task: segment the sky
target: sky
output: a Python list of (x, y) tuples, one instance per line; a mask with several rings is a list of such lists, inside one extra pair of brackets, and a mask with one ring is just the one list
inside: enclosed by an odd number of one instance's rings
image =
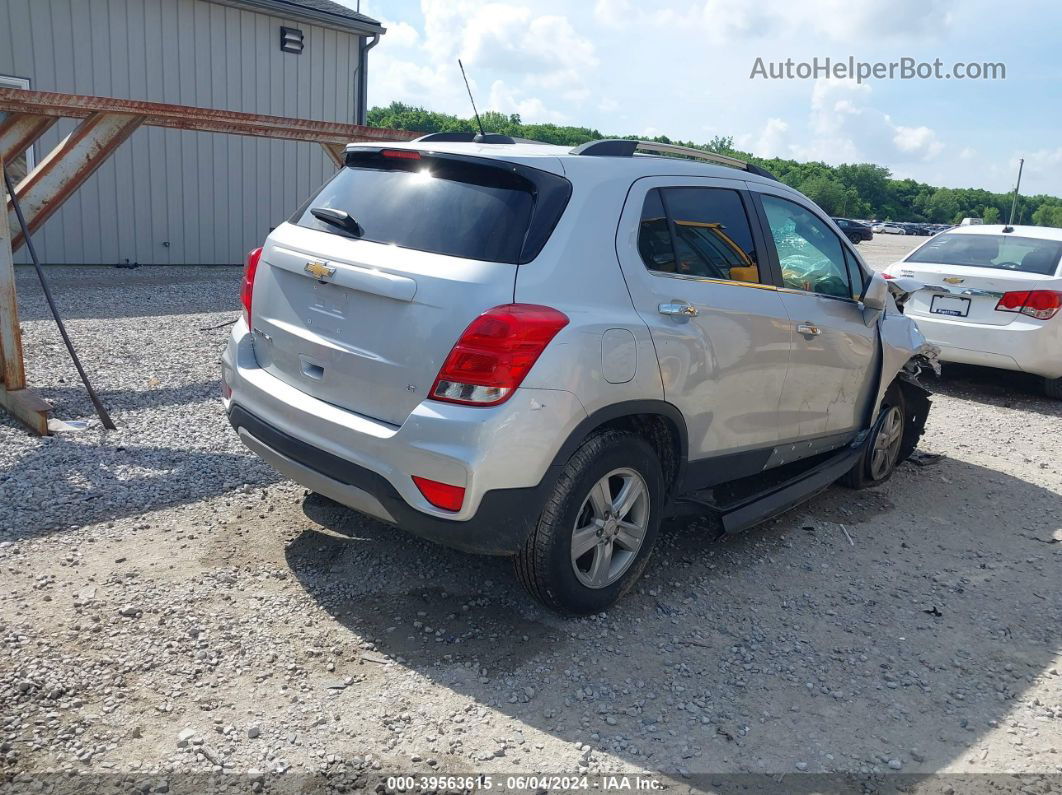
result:
[[(760, 156), (840, 162), (870, 162), (888, 167), (895, 176), (948, 187), (979, 187), (1001, 192), (1013, 190), (1019, 157), (1026, 158), (1021, 193), (1062, 195), (1062, 3), (996, 0), (546, 0), (340, 0), (381, 21), (389, 30), (369, 56), (369, 106), (385, 105), (395, 100), (466, 117), (471, 113), (456, 61), (464, 61), (479, 109), (519, 114), (524, 122), (552, 122), (593, 127), (607, 134), (664, 135), (704, 143), (715, 136), (732, 136), (737, 147)], [(957, 63), (1004, 63), (1005, 80), (871, 78), (863, 82), (833, 77), (770, 80), (751, 76), (757, 61), (800, 63), (814, 58), (887, 63), (909, 57), (919, 63), (940, 60), (945, 73)]]

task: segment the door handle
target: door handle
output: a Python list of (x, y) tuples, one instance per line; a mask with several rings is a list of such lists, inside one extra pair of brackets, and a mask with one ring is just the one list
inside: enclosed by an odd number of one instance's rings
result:
[(657, 310), (664, 315), (684, 317), (693, 317), (698, 315), (698, 309), (694, 306), (685, 302), (672, 302), (668, 303), (660, 303)]
[(821, 330), (811, 322), (799, 324), (796, 329), (798, 333), (808, 336), (817, 336), (821, 334)]

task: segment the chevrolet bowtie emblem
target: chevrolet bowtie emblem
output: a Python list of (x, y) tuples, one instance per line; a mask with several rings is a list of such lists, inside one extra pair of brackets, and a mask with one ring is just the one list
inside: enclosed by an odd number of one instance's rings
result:
[(310, 261), (304, 267), (305, 272), (320, 280), (333, 276), (336, 269), (320, 262)]
[(960, 284), (964, 282), (964, 279), (959, 277), (947, 277), (943, 279), (943, 281), (950, 284)]

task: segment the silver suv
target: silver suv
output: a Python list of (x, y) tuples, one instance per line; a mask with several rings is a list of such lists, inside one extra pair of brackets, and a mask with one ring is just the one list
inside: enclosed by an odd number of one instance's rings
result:
[(930, 403), (915, 377), (934, 352), (894, 299), (901, 289), (871, 273), (837, 227), (811, 201), (751, 164), (690, 149), (626, 140), (597, 141), (571, 149), (489, 135), (435, 134), (407, 143), (347, 147), (345, 167), (248, 257), (242, 291), (243, 317), (235, 326), (223, 360), (224, 401), (232, 424), (246, 445), (283, 474), (340, 503), (434, 541), (471, 552), (515, 557), (516, 573), (534, 596), (560, 612), (589, 613), (605, 609), (634, 584), (649, 560), (662, 518), (689, 512), (714, 515), (725, 532), (737, 532), (793, 506), (839, 479), (855, 487), (881, 483), (915, 447)]

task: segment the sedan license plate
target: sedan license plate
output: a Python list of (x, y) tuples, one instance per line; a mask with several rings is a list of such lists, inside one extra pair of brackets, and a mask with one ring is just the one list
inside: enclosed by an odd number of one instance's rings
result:
[(970, 299), (948, 296), (936, 295), (932, 297), (930, 309), (931, 313), (939, 314), (958, 317), (964, 317), (968, 316), (970, 305)]

